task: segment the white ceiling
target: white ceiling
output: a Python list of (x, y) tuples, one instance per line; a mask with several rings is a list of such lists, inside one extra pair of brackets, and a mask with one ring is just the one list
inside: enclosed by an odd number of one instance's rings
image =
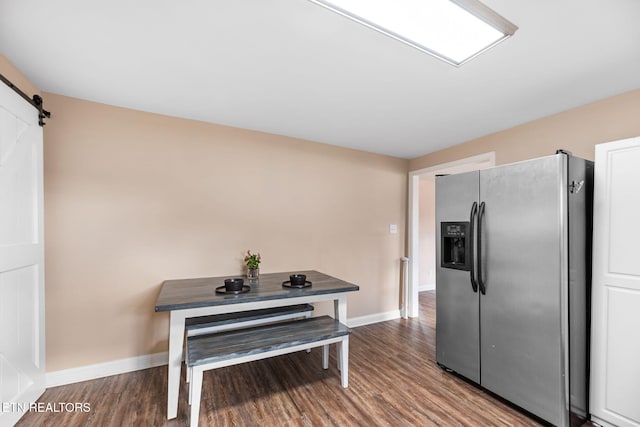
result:
[(56, 0), (0, 0), (0, 52), (43, 91), (124, 107), (240, 127), (405, 158), (411, 158), (629, 90), (640, 88), (640, 0), (484, 0), (486, 4), (520, 27), (515, 36), (459, 68), (454, 67), (305, 0)]

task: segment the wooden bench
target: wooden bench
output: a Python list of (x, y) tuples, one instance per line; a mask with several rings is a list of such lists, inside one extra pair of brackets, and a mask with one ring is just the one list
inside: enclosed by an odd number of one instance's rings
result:
[(350, 328), (328, 316), (308, 318), (205, 335), (191, 336), (187, 338), (187, 365), (189, 369), (189, 402), (191, 406), (190, 425), (194, 427), (198, 425), (200, 406), (203, 372), (209, 370), (277, 356), (310, 348), (323, 346), (323, 368), (328, 370), (328, 345), (337, 342), (341, 371), (341, 386), (348, 388), (348, 347)]
[[(274, 307), (272, 308), (252, 310), (241, 312), (237, 312), (189, 318), (185, 319), (185, 333), (187, 337), (208, 334), (228, 330), (264, 324), (303, 317), (310, 317), (315, 307), (310, 304), (298, 304), (298, 305)], [(189, 369), (187, 366), (187, 381), (190, 381)]]

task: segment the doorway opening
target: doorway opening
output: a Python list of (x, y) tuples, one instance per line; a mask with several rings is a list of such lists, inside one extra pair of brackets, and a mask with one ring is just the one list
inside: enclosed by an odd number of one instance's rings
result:
[(409, 258), (407, 287), (404, 291), (405, 298), (403, 302), (402, 313), (403, 318), (419, 316), (419, 306), (418, 299), (420, 291), (435, 289), (435, 268), (436, 264), (435, 247), (435, 175), (459, 173), (488, 168), (495, 165), (495, 152), (491, 152), (409, 172), (408, 223), (408, 258)]

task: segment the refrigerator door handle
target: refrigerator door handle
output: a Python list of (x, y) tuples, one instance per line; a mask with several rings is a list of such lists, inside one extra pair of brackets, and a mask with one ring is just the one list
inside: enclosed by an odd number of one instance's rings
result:
[(478, 207), (477, 202), (473, 202), (470, 214), (470, 242), (469, 246), (470, 266), (470, 279), (473, 291), (476, 292), (478, 291), (478, 284), (476, 280), (475, 270), (474, 247), (474, 226), (476, 218), (478, 211)]
[(485, 202), (481, 202), (478, 210), (477, 219), (477, 247), (476, 251), (477, 255), (477, 279), (481, 294), (484, 295), (486, 294), (486, 288), (483, 277), (482, 258), (482, 225), (484, 217), (485, 209)]

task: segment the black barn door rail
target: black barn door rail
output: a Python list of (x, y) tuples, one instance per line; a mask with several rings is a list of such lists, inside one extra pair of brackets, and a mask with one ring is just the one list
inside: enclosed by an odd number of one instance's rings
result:
[(51, 117), (51, 113), (43, 108), (43, 101), (42, 97), (38, 95), (34, 95), (31, 99), (25, 93), (12, 83), (5, 77), (0, 73), (0, 80), (12, 89), (33, 106), (39, 111), (39, 125), (43, 126), (46, 124), (43, 119)]

